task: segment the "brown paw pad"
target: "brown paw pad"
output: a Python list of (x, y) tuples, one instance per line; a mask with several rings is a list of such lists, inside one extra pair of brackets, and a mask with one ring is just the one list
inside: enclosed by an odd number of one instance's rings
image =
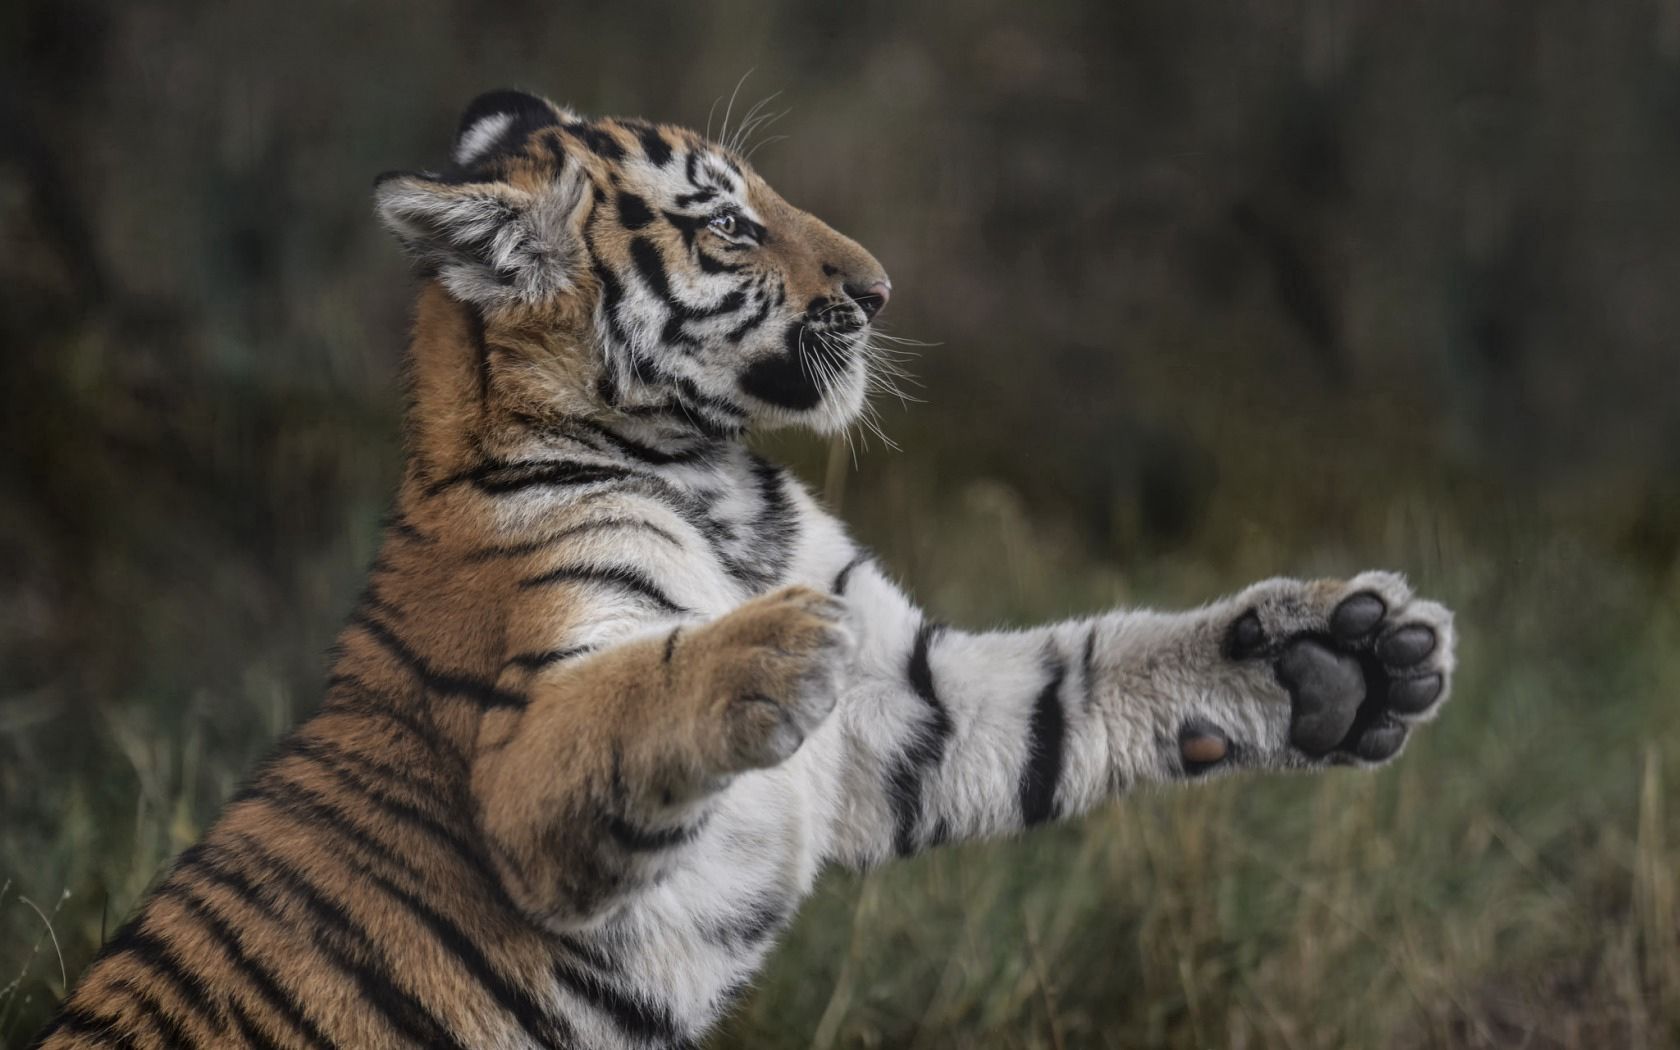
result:
[(1226, 761), (1232, 755), (1233, 745), (1223, 730), (1201, 719), (1192, 719), (1182, 726), (1179, 733), (1179, 744), (1182, 762), (1186, 773), (1193, 775), (1204, 772)]

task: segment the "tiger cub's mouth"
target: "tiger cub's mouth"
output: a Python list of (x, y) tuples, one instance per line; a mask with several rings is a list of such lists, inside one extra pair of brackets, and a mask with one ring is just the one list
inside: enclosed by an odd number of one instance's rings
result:
[(866, 340), (868, 324), (856, 316), (857, 311), (842, 312), (827, 308), (813, 309), (787, 326), (780, 354), (754, 362), (741, 376), (740, 388), (751, 397), (781, 409), (804, 413), (823, 408), (836, 415), (849, 416), (860, 408), (866, 382), (865, 365), (861, 352)]

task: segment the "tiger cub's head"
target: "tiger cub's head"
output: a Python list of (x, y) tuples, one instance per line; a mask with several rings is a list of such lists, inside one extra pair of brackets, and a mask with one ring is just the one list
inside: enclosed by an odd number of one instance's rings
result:
[(482, 96), (468, 106), (445, 171), (385, 175), (375, 184), (379, 214), (432, 278), (494, 330), (545, 334), (539, 343), (582, 358), (593, 397), (624, 411), (686, 419), (715, 434), (734, 434), (756, 424), (800, 423), (823, 431), (843, 428), (862, 410), (866, 394), (868, 327), (890, 296), (891, 284), (880, 263), (856, 243), (783, 199), (736, 152), (685, 129), (636, 120), (588, 119), (531, 95), (501, 90)]

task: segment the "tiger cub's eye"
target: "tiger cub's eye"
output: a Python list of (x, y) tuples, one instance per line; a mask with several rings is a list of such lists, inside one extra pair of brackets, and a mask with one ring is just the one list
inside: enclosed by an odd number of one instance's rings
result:
[(713, 218), (708, 225), (709, 229), (725, 237), (734, 237), (737, 232), (737, 217), (732, 213), (724, 213)]

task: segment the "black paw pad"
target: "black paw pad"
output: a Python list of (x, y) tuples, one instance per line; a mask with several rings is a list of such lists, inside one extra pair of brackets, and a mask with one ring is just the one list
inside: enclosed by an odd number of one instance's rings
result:
[(1390, 708), (1404, 714), (1418, 714), (1428, 709), (1442, 693), (1444, 683), (1442, 674), (1435, 673), (1413, 678), (1394, 679), (1388, 686), (1387, 697)]
[(1336, 608), (1330, 618), (1331, 632), (1340, 640), (1353, 640), (1365, 636), (1380, 623), (1387, 612), (1386, 604), (1377, 594), (1368, 591), (1355, 594), (1343, 600)]
[(1405, 725), (1386, 717), (1361, 733), (1352, 750), (1360, 758), (1370, 762), (1383, 762), (1397, 754), (1405, 742), (1407, 731)]
[(1407, 667), (1419, 663), (1434, 651), (1437, 641), (1434, 631), (1426, 626), (1413, 625), (1400, 628), (1384, 636), (1377, 642), (1377, 653), (1384, 663), (1396, 667)]
[(1366, 692), (1365, 675), (1357, 658), (1336, 653), (1321, 641), (1309, 638), (1294, 642), (1284, 651), (1277, 664), (1277, 674), (1290, 693), (1293, 701), (1290, 737), (1295, 746), (1311, 754), (1324, 754), (1334, 749), (1350, 732)]
[(1226, 733), (1210, 723), (1200, 719), (1191, 719), (1182, 726), (1179, 733), (1179, 744), (1183, 766), (1187, 775), (1195, 775), (1206, 771), (1222, 763), (1230, 757), (1234, 747)]
[(1227, 648), (1229, 656), (1233, 659), (1245, 659), (1258, 653), (1265, 646), (1265, 633), (1255, 610), (1250, 610), (1237, 620), (1230, 629), (1227, 639)]

